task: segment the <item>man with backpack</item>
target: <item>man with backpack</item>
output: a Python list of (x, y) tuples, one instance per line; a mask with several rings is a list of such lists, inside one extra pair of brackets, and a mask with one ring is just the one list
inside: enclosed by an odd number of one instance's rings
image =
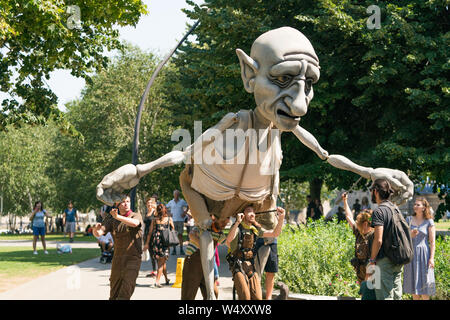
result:
[(401, 276), (403, 265), (408, 263), (412, 260), (413, 254), (412, 242), (408, 226), (397, 206), (392, 203), (389, 199), (394, 192), (391, 187), (388, 181), (384, 179), (376, 179), (370, 189), (372, 197), (372, 202), (378, 204), (378, 208), (373, 212), (371, 225), (374, 229), (374, 238), (368, 266), (368, 274), (372, 274), (371, 278), (375, 280), (373, 284), (377, 300), (400, 300), (402, 296), (402, 289)]

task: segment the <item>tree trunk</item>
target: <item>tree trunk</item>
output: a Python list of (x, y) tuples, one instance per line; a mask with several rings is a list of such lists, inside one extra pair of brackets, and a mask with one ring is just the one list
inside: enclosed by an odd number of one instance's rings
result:
[(145, 198), (140, 191), (136, 193), (136, 198), (135, 211), (136, 213), (140, 213), (144, 219), (143, 214), (144, 214), (143, 209), (145, 206), (144, 200)]
[(28, 188), (27, 189), (27, 190), (29, 201), (31, 212), (32, 214), (34, 207), (33, 209), (33, 204), (31, 195)]
[(321, 193), (321, 189), (323, 184), (323, 180), (321, 179), (315, 178), (309, 182), (310, 188), (310, 193), (312, 200), (319, 199), (320, 199)]
[(8, 215), (8, 219), (9, 229), (10, 231), (14, 232), (16, 225), (16, 215), (14, 214), (9, 213)]

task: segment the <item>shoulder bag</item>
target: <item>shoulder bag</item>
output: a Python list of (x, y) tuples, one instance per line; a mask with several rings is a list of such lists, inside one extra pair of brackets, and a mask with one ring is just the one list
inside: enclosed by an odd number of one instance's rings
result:
[(162, 242), (165, 246), (169, 247), (171, 246), (178, 245), (179, 244), (178, 235), (177, 231), (172, 229), (170, 225), (170, 221), (169, 219), (168, 228), (164, 228), (164, 229), (162, 232)]

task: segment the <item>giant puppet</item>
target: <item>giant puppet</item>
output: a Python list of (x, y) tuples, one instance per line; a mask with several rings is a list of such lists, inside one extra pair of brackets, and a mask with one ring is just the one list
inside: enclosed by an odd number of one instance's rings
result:
[[(300, 118), (306, 115), (309, 104), (313, 97), (313, 84), (319, 80), (320, 74), (319, 60), (310, 41), (298, 30), (288, 27), (282, 27), (264, 33), (255, 40), (251, 48), (250, 56), (240, 49), (235, 50), (239, 59), (243, 84), (246, 91), (254, 95), (257, 108), (228, 114), (214, 126), (208, 129), (188, 147), (183, 150), (175, 150), (149, 163), (134, 165), (125, 165), (106, 175), (97, 187), (97, 198), (110, 206), (116, 199), (120, 199), (124, 190), (134, 188), (142, 177), (156, 169), (184, 163), (185, 167), (180, 176), (180, 186), (197, 224), (203, 231), (200, 237), (200, 252), (209, 299), (214, 299), (213, 286), (213, 239), (209, 231), (212, 214), (219, 220), (235, 215), (249, 205), (253, 205), (257, 211), (269, 211), (276, 208), (276, 200), (279, 190), (279, 169), (282, 158), (280, 139), (281, 133), (291, 132), (320, 158), (335, 167), (353, 172), (367, 179), (386, 178), (396, 192), (395, 202), (400, 203), (413, 197), (413, 184), (404, 172), (395, 169), (363, 167), (340, 155), (330, 155), (319, 144), (312, 134), (299, 126)], [(273, 215), (262, 220), (264, 228), (271, 229), (277, 221)]]

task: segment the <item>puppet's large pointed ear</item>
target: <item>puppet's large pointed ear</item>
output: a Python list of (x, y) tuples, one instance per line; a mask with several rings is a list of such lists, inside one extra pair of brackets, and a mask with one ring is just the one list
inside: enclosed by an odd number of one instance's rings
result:
[(256, 61), (255, 61), (244, 52), (240, 49), (236, 49), (237, 54), (240, 62), (241, 71), (241, 75), (243, 82), (245, 90), (249, 93), (253, 93), (255, 84), (255, 80), (259, 67)]

